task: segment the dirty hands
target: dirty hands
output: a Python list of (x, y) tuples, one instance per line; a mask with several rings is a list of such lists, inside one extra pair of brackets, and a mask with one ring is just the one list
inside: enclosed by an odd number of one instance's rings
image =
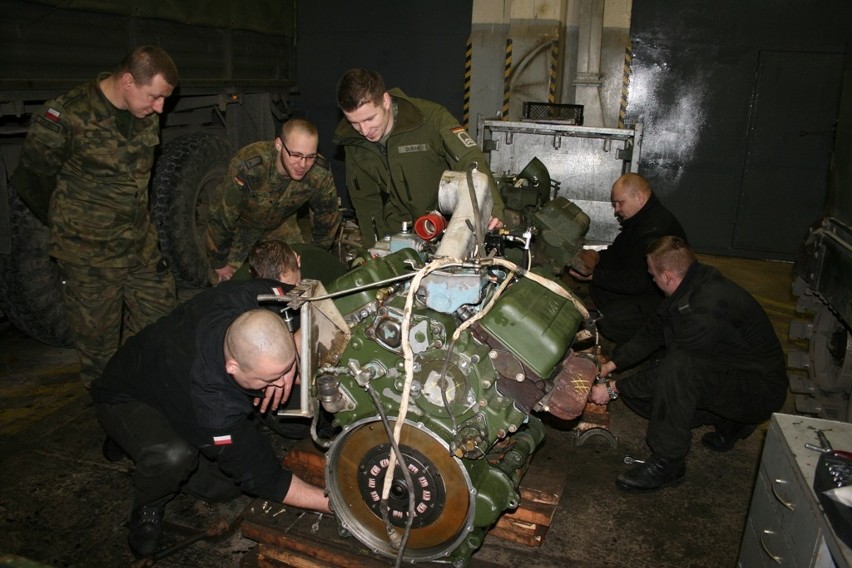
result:
[[(605, 405), (612, 401), (611, 400), (605, 384), (606, 383), (593, 383), (589, 396), (589, 400), (594, 403), (600, 405)], [(603, 379), (610, 375), (616, 369), (616, 365), (613, 361), (608, 361), (601, 365), (599, 376)], [(615, 388), (615, 381), (610, 381), (611, 388)]]
[(600, 258), (598, 252), (592, 249), (583, 249), (574, 256), (569, 265), (569, 274), (576, 279), (580, 281), (591, 281), (594, 269), (598, 263)]

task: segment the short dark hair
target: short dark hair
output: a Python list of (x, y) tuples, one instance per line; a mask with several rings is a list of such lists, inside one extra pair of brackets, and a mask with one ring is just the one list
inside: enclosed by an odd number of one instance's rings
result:
[(659, 272), (669, 271), (682, 276), (686, 274), (690, 267), (696, 260), (695, 254), (687, 243), (682, 238), (675, 236), (664, 236), (657, 239), (649, 245), (646, 254), (654, 268)]
[(281, 273), (291, 272), (299, 269), (297, 254), (291, 246), (285, 242), (277, 239), (270, 239), (257, 242), (250, 252), (248, 260), (251, 274), (255, 278), (263, 278), (277, 280)]
[(370, 102), (379, 105), (386, 90), (383, 78), (379, 73), (361, 68), (349, 69), (341, 78), (337, 87), (337, 101), (340, 108), (345, 112), (351, 112)]
[(177, 86), (179, 79), (177, 67), (169, 54), (163, 49), (157, 46), (149, 45), (143, 45), (135, 48), (123, 59), (114, 72), (117, 77), (129, 72), (137, 85), (149, 85), (157, 74), (162, 75), (163, 79), (172, 87)]
[(318, 137), (318, 129), (313, 123), (305, 119), (299, 118), (295, 118), (287, 121), (282, 125), (280, 136), (281, 139), (286, 141), (287, 137), (294, 131), (300, 131), (306, 134), (314, 137)]

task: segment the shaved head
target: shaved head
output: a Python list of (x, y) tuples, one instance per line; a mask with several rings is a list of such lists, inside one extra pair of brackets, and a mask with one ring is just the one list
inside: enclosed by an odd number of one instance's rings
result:
[(260, 362), (276, 362), (282, 364), (288, 364), (295, 360), (296, 353), (293, 338), (283, 320), (275, 313), (266, 309), (256, 309), (247, 312), (236, 318), (228, 328), (225, 338), (225, 345), (226, 355), (235, 360), (244, 371), (250, 371), (258, 367)]
[(653, 192), (649, 182), (645, 178), (638, 174), (632, 172), (624, 174), (617, 179), (614, 185), (624, 189), (628, 192), (630, 196), (635, 196), (639, 194), (646, 196), (650, 195)]

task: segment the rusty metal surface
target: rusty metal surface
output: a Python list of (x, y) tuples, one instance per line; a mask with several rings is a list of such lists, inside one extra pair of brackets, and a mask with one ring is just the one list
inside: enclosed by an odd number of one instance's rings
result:
[(597, 374), (597, 364), (589, 358), (571, 355), (563, 362), (563, 368), (554, 380), (554, 386), (546, 403), (546, 408), (548, 412), (564, 420), (571, 420), (581, 415), (585, 407), (589, 392)]

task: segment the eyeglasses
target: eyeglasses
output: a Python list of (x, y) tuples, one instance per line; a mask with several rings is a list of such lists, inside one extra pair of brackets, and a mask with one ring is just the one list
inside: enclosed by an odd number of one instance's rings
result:
[(316, 160), (319, 154), (315, 153), (307, 155), (297, 152), (291, 152), (282, 141), (282, 146), (285, 151), (289, 157), (298, 160), (304, 160), (307, 162), (312, 162)]

